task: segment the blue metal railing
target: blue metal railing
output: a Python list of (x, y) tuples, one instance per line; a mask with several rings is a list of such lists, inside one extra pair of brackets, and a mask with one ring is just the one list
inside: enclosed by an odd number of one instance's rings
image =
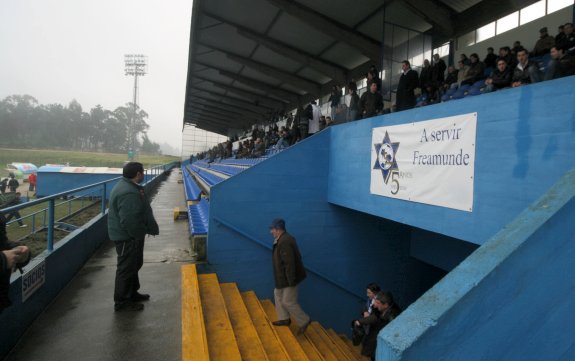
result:
[[(25, 216), (19, 219), (20, 220), (27, 218), (32, 217), (34, 226), (32, 228), (33, 232), (35, 229), (35, 215), (46, 211), (48, 221), (46, 225), (46, 213), (44, 213), (44, 225), (47, 229), (47, 250), (52, 253), (54, 244), (54, 235), (55, 213), (56, 206), (55, 201), (59, 198), (68, 196), (83, 191), (100, 187), (99, 196), (101, 203), (101, 215), (106, 212), (106, 200), (108, 192), (108, 184), (118, 181), (122, 177), (116, 177), (112, 179), (80, 187), (48, 196), (35, 200), (1, 209), (0, 212), (7, 214), (44, 203), (48, 202), (47, 208)], [(146, 187), (156, 178), (165, 172), (172, 169), (178, 162), (173, 162), (163, 165), (159, 165), (153, 166), (145, 170), (145, 182), (142, 186)], [(98, 193), (98, 190), (88, 193)], [(10, 222), (11, 223), (18, 221), (18, 219)], [(59, 205), (66, 202), (62, 202)]]

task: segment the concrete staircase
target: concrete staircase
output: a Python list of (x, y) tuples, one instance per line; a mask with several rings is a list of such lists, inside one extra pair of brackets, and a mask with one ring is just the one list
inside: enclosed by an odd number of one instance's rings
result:
[(350, 340), (331, 329), (326, 330), (318, 322), (311, 322), (304, 335), (297, 335), (297, 325), (292, 324), (289, 328), (273, 326), (271, 322), (277, 318), (275, 308), (271, 300), (259, 300), (253, 291), (240, 292), (235, 283), (219, 283), (216, 274), (204, 274), (198, 275), (194, 264), (182, 266), (182, 361), (204, 360), (221, 361), (247, 360), (294, 361), (365, 361), (369, 359), (360, 355), (360, 348), (353, 346)]

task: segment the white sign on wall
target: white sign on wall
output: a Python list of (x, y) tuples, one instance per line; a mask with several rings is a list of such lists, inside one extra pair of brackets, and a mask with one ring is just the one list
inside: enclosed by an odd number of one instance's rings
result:
[(45, 283), (46, 272), (46, 268), (45, 259), (41, 262), (28, 271), (23, 274), (22, 279), (22, 302), (24, 302)]
[(474, 172), (477, 112), (461, 115), (413, 123), (384, 127), (374, 128), (372, 133), (371, 156), (371, 193), (388, 197), (446, 207), (471, 212), (473, 208)]

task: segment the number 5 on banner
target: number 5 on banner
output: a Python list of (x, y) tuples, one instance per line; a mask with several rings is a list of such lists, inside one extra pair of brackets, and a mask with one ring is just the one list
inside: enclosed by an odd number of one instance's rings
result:
[(392, 179), (392, 184), (395, 183), (395, 185), (392, 185), (391, 188), (391, 192), (394, 196), (395, 195), (398, 193), (399, 189), (399, 183), (398, 179), (399, 173), (398, 171), (394, 171), (391, 175)]

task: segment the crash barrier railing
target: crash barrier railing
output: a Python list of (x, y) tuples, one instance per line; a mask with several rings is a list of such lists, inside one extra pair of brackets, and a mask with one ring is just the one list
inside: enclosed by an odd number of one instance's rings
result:
[[(80, 187), (41, 198), (1, 209), (0, 212), (6, 215), (31, 207), (46, 203), (47, 207), (26, 215), (20, 218), (12, 218), (6, 225), (22, 222), (31, 223), (30, 232), (24, 236), (28, 236), (41, 230), (47, 229), (47, 251), (52, 252), (54, 248), (54, 229), (58, 221), (65, 219), (74, 213), (77, 213), (99, 202), (101, 203), (100, 209), (100, 213), (105, 214), (107, 207), (107, 202), (101, 200), (105, 200), (113, 185), (122, 177), (116, 177), (112, 179)], [(154, 183), (155, 179), (176, 166), (178, 162), (174, 162), (163, 165), (158, 165), (152, 166), (145, 170), (145, 174), (143, 186), (147, 188), (149, 184)], [(56, 221), (56, 213), (57, 207), (63, 208), (68, 207), (67, 211), (59, 211), (59, 219)], [(38, 227), (36, 224), (37, 218), (42, 218), (42, 222)], [(75, 203), (80, 203), (79, 209), (74, 208)], [(62, 201), (56, 204), (57, 200)]]

